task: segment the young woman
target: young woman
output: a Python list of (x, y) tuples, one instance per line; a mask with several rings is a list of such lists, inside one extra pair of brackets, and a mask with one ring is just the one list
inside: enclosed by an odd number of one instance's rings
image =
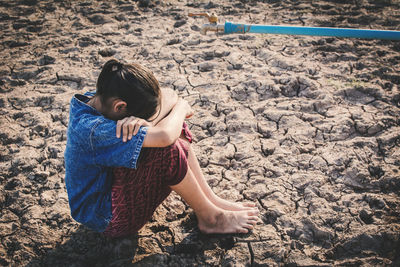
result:
[(66, 174), (65, 178), (72, 218), (96, 231), (115, 237), (136, 233), (151, 217), (155, 210), (169, 194), (172, 190), (178, 193), (194, 210), (198, 219), (199, 230), (206, 233), (246, 233), (258, 222), (258, 211), (253, 203), (235, 203), (224, 200), (215, 195), (205, 180), (194, 152), (190, 145), (192, 139), (191, 134), (184, 120), (194, 113), (186, 101), (180, 98), (171, 90), (161, 90), (157, 80), (149, 70), (137, 64), (123, 64), (114, 59), (105, 63), (97, 81), (97, 89), (95, 94), (76, 95), (71, 99), (66, 152), (65, 156)]

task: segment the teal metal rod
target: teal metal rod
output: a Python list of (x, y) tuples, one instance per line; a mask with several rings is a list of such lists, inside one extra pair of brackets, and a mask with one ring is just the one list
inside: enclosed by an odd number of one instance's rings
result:
[(224, 34), (239, 33), (260, 33), (279, 34), (298, 35), (321, 36), (327, 36), (340, 37), (355, 38), (378, 39), (396, 40), (400, 40), (400, 31), (380, 30), (357, 29), (343, 28), (312, 27), (288, 26), (266, 25), (240, 24), (226, 22), (224, 26)]

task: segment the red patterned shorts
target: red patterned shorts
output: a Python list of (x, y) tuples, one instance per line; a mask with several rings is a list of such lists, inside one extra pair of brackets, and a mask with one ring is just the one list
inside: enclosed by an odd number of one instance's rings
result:
[[(173, 145), (163, 148), (142, 148), (137, 167), (137, 169), (118, 167), (113, 170), (112, 201), (112, 220), (104, 232), (105, 235), (112, 237), (124, 236), (134, 234), (150, 220), (155, 210), (171, 192), (170, 186), (175, 185), (182, 181), (186, 174), (188, 166), (187, 160), (189, 143), (180, 138)], [(182, 130), (182, 134), (190, 143), (192, 140), (192, 136), (185, 122)]]

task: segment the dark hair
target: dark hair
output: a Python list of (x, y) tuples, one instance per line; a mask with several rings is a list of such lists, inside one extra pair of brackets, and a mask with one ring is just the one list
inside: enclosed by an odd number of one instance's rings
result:
[(111, 59), (105, 63), (99, 76), (97, 82), (97, 89), (96, 93), (100, 98), (103, 104), (111, 97), (117, 97), (126, 102), (127, 104), (127, 110), (130, 115), (144, 119), (148, 119), (156, 113), (157, 106), (161, 104), (160, 89), (159, 83), (151, 71), (144, 67), (138, 64), (125, 64), (121, 63), (115, 59)]

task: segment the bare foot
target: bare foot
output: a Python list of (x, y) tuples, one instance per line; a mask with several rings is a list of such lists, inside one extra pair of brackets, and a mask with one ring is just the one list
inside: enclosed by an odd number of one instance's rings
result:
[(253, 229), (255, 225), (259, 219), (259, 212), (256, 210), (236, 211), (232, 211), (220, 210), (217, 214), (208, 218), (198, 218), (199, 222), (198, 226), (201, 231), (208, 234), (219, 233), (219, 234), (234, 233), (248, 233), (249, 230)]
[(255, 203), (248, 202), (240, 203), (232, 202), (221, 198), (215, 195), (214, 197), (210, 198), (210, 200), (213, 204), (222, 209), (230, 211), (236, 211), (251, 210), (255, 209), (257, 210)]

